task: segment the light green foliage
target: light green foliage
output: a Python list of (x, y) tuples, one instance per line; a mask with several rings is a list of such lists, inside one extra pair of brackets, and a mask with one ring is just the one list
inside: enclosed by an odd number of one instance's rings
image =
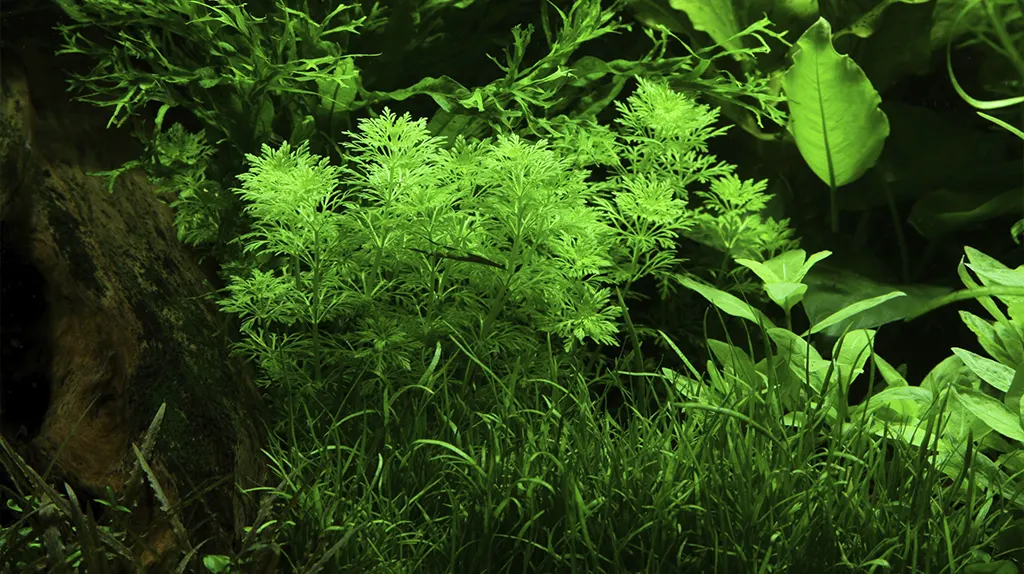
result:
[[(231, 207), (222, 194), (220, 184), (207, 178), (206, 171), (214, 150), (206, 144), (203, 133), (192, 134), (185, 132), (181, 124), (175, 124), (169, 131), (158, 133), (152, 144), (157, 150), (157, 161), (163, 169), (149, 169), (150, 181), (155, 184), (157, 191), (169, 193), (173, 199), (171, 205), (175, 212), (175, 222), (179, 240), (192, 246), (215, 241), (224, 215)], [(171, 175), (161, 177), (161, 170)]]
[[(281, 351), (295, 351), (298, 362), (314, 367), (304, 376), (319, 381), (327, 350), (347, 364), (369, 364), (377, 374), (406, 371), (434, 342), (455, 334), (469, 337), (477, 353), (499, 357), (532, 356), (547, 333), (555, 335), (568, 352), (584, 341), (615, 344), (621, 307), (611, 300), (615, 286), (627, 291), (636, 280), (652, 275), (665, 286), (678, 275), (677, 240), (695, 224), (728, 238), (729, 245), (743, 244), (756, 257), (789, 241), (780, 224), (764, 224), (758, 212), (766, 201), (763, 184), (740, 184), (731, 167), (706, 153), (706, 139), (722, 131), (711, 127), (718, 116), (710, 109), (659, 84), (643, 82), (621, 111), (622, 134), (581, 122), (553, 141), (530, 142), (514, 134), (474, 143), (460, 138), (449, 150), (418, 121), (386, 111), (378, 118), (362, 120), (345, 147), (350, 164), (336, 169), (303, 147), (264, 148), (262, 157), (248, 156), (251, 166), (239, 191), (254, 222), (254, 231), (242, 238), (246, 251), (270, 263), (269, 268), (233, 278), (224, 309), (243, 315), (249, 342), (244, 345), (278, 375), (285, 375)], [(589, 183), (579, 155), (563, 153), (574, 140), (592, 142), (583, 152), (615, 164), (609, 181)], [(688, 188), (709, 185), (694, 204)], [(281, 327), (297, 328), (302, 336), (280, 332)], [(778, 236), (761, 241), (774, 229)]]
[[(246, 210), (254, 220), (252, 232), (242, 237), (246, 251), (262, 256), (279, 257), (282, 263), (265, 270), (255, 269), (248, 278), (234, 277), (228, 287), (231, 296), (221, 301), (223, 309), (243, 316), (243, 349), (258, 358), (269, 380), (283, 381), (310, 378), (309, 383), (322, 384), (321, 366), (338, 351), (332, 336), (321, 334), (318, 326), (358, 307), (357, 291), (345, 288), (349, 279), (344, 260), (338, 260), (337, 255), (342, 249), (340, 215), (333, 210), (341, 206), (342, 197), (338, 191), (340, 171), (325, 160), (312, 156), (303, 145), (293, 152), (287, 143), (276, 151), (265, 145), (261, 156), (248, 155), (251, 171), (238, 177), (243, 184), (238, 193), (248, 202)], [(280, 331), (282, 327), (296, 326), (305, 337)], [(309, 372), (295, 368), (294, 364), (310, 364)]]
[(620, 134), (620, 161), (614, 167), (615, 210), (606, 201), (598, 203), (615, 224), (627, 247), (626, 258), (630, 265), (620, 279), (637, 270), (640, 277), (649, 274), (659, 281), (662, 297), (667, 296), (678, 279), (674, 250), (658, 251), (645, 260), (637, 249), (656, 243), (663, 248), (678, 237), (686, 237), (722, 253), (724, 270), (734, 257), (763, 258), (796, 245), (787, 221), (776, 221), (761, 214), (769, 199), (765, 182), (742, 181), (734, 174), (736, 167), (721, 161), (708, 152), (707, 140), (725, 132), (727, 128), (715, 127), (719, 117), (718, 109), (699, 103), (690, 95), (673, 91), (663, 83), (640, 79), (637, 92), (624, 103), (614, 103), (621, 116), (615, 121), (623, 127)]
[(838, 216), (837, 189), (856, 181), (877, 162), (889, 133), (889, 120), (879, 106), (881, 98), (861, 68), (848, 56), (838, 54), (832, 44), (831, 24), (821, 17), (814, 25), (807, 29), (797, 42), (792, 65), (782, 77), (782, 86), (789, 102), (790, 114), (788, 129), (806, 163), (822, 181), (829, 186), (832, 209), (832, 233), (838, 233)]
[(801, 301), (807, 290), (807, 285), (801, 281), (814, 264), (830, 255), (828, 251), (821, 252), (814, 254), (808, 259), (804, 250), (799, 249), (786, 252), (763, 263), (743, 258), (736, 258), (737, 263), (751, 269), (764, 284), (765, 290), (770, 299), (784, 310), (787, 316), (787, 325), (791, 326), (790, 315), (792, 308)]

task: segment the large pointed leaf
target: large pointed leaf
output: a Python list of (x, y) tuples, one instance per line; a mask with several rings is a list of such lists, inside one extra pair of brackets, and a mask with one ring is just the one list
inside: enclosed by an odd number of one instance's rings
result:
[(807, 164), (832, 190), (855, 181), (877, 161), (889, 132), (888, 119), (878, 107), (881, 99), (863, 72), (851, 58), (838, 54), (832, 46), (830, 24), (822, 17), (805, 32), (797, 42), (793, 56), (794, 65), (783, 75), (782, 83), (790, 108), (789, 130)]
[(853, 303), (831, 314), (812, 326), (805, 334), (815, 334), (827, 330), (828, 328), (841, 323), (854, 316), (865, 312), (880, 306), (890, 300), (899, 297), (905, 297), (907, 294), (899, 290), (888, 293)]
[(1011, 367), (961, 348), (953, 347), (952, 351), (976, 376), (998, 390), (1008, 392), (1014, 377), (1015, 370)]
[(743, 46), (739, 34), (742, 28), (733, 7), (731, 0), (669, 0), (670, 7), (686, 13), (695, 29), (706, 33), (718, 44), (730, 50), (737, 50)]
[(955, 396), (969, 411), (1002, 435), (1015, 440), (1024, 441), (1024, 429), (1021, 425), (1018, 414), (1013, 412), (1007, 407), (994, 398), (974, 389), (958, 389)]
[[(874, 328), (915, 315), (933, 299), (949, 293), (949, 288), (926, 285), (882, 283), (848, 269), (823, 263), (810, 271), (803, 281), (810, 287), (803, 299), (803, 308), (812, 324), (817, 325), (829, 338), (839, 337), (846, 329)], [(862, 308), (860, 312), (826, 328), (822, 326), (826, 318), (853, 304), (898, 291), (905, 293), (905, 297), (892, 298), (873, 308)]]
[(682, 285), (700, 294), (722, 311), (730, 315), (747, 320), (759, 326), (764, 326), (768, 328), (774, 328), (774, 324), (759, 310), (731, 294), (688, 278), (683, 277), (678, 280)]

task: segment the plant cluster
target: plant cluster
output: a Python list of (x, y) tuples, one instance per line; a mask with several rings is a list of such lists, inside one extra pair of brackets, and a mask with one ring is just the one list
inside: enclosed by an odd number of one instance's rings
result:
[[(350, 165), (338, 169), (301, 146), (264, 147), (262, 157), (252, 156), (240, 190), (255, 231), (240, 238), (246, 250), (268, 264), (233, 279), (221, 307), (243, 317), (244, 351), (258, 357), (270, 381), (301, 377), (304, 383), (323, 385), (322, 366), (365, 364), (380, 377), (408, 370), (413, 362), (423, 362), (436, 341), (464, 335), (475, 352), (508, 361), (537, 353), (549, 333), (568, 353), (585, 341), (615, 345), (623, 303), (622, 293), (638, 280), (651, 276), (667, 289), (682, 276), (675, 243), (693, 230), (730, 253), (762, 258), (793, 243), (785, 224), (759, 215), (767, 200), (763, 183), (740, 181), (733, 168), (706, 152), (706, 140), (720, 131), (712, 128), (716, 113), (665, 87), (641, 81), (638, 90), (620, 109), (622, 132), (585, 127), (552, 143), (528, 141), (516, 135), (499, 136), (495, 142), (458, 140), (450, 149), (425, 129), (425, 123), (386, 111), (380, 118), (363, 121), (348, 143)], [(585, 137), (614, 170), (607, 181), (591, 182), (579, 156), (566, 157), (560, 152)], [(295, 360), (289, 373), (280, 358)]]
[[(545, 2), (537, 22), (513, 27), (498, 79), (447, 75), (460, 54), (492, 41), (469, 24), (516, 12), (510, 4), (477, 0), (342, 4), (311, 0), (289, 2), (58, 0), (73, 23), (61, 26), (65, 52), (89, 56), (97, 67), (72, 79), (86, 101), (115, 108), (110, 123), (118, 126), (156, 104), (155, 124), (138, 130), (146, 155), (104, 176), (141, 166), (175, 209), (179, 237), (185, 244), (215, 246), (227, 285), (216, 296), (222, 310), (238, 317), (242, 337), (235, 350), (254, 360), (277, 414), (266, 459), (280, 483), (247, 491), (261, 510), (229, 548), (194, 542), (150, 467), (163, 409), (137, 449), (129, 488), (100, 499), (104, 513), (83, 511), (71, 486), (58, 493), (0, 437), (0, 461), (17, 480), (7, 504), (18, 522), (2, 529), (0, 568), (100, 572), (124, 568), (219, 572), (949, 572), (1009, 574), (1024, 553), (1024, 273), (968, 246), (958, 269), (964, 289), (925, 302), (910, 288), (850, 288), (852, 301), (818, 305), (832, 251), (801, 248), (778, 187), (711, 153), (727, 118), (763, 146), (789, 145), (803, 195), (827, 185), (827, 209), (811, 213), (841, 242), (843, 217), (853, 190), (890, 210), (906, 279), (910, 256), (894, 192), (913, 198), (911, 225), (932, 238), (1005, 214), (1014, 197), (997, 187), (965, 207), (934, 190), (909, 189), (885, 147), (899, 132), (900, 112), (880, 105), (887, 86), (944, 47), (949, 78), (959, 96), (1012, 136), (1021, 134), (995, 111), (1021, 102), (1001, 84), (998, 101), (970, 98), (952, 70), (952, 46), (975, 42), (994, 48), (1022, 78), (1020, 4), (1004, 0), (860, 5), (736, 2)], [(987, 357), (960, 347), (919, 381), (892, 366), (875, 342), (887, 324), (964, 300), (977, 300), (990, 317), (960, 312)], [(726, 323), (738, 318), (748, 341), (702, 333), (708, 361), (695, 364), (666, 332), (633, 319), (644, 296), (668, 300), (693, 294)], [(129, 535), (141, 493), (153, 494), (177, 546), (152, 565), (144, 536)], [(654, 390), (654, 410), (627, 396), (628, 426), (590, 400), (590, 386), (602, 378)], [(619, 19), (628, 7), (652, 46), (612, 60), (578, 50), (633, 31)], [(883, 65), (870, 58), (886, 40), (907, 33), (916, 40), (904, 59)], [(652, 339), (671, 351), (678, 368), (642, 362), (641, 346)], [(631, 351), (608, 375), (593, 368), (592, 349)], [(391, 111), (428, 95), (433, 116)], [(869, 398), (852, 405), (848, 390), (867, 376)], [(168, 118), (183, 110), (203, 127), (194, 133)], [(399, 73), (403, 60), (432, 74), (412, 81)], [(791, 46), (771, 22), (803, 33)], [(546, 45), (531, 44), (537, 23)]]

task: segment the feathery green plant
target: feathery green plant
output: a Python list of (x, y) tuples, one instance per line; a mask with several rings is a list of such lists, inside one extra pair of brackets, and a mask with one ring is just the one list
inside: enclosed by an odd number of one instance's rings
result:
[[(266, 267), (232, 279), (223, 309), (243, 315), (244, 349), (266, 364), (269, 379), (287, 380), (280, 357), (290, 355), (306, 378), (300, 386), (323, 383), (323, 364), (368, 364), (377, 375), (405, 372), (438, 342), (456, 334), (467, 335), (476, 352), (497, 357), (531, 356), (539, 349), (545, 332), (558, 338), (567, 353), (586, 340), (612, 345), (620, 328), (616, 320), (624, 309), (612, 300), (614, 288), (627, 293), (637, 280), (650, 276), (666, 285), (679, 273), (678, 238), (697, 226), (704, 237), (714, 233), (729, 254), (741, 244), (743, 253), (757, 257), (791, 243), (783, 223), (763, 219), (757, 212), (766, 202), (763, 184), (739, 182), (731, 167), (706, 153), (706, 139), (722, 131), (711, 128), (718, 114), (659, 84), (641, 80), (636, 93), (620, 108), (622, 133), (592, 128), (587, 133), (615, 164), (615, 173), (605, 182), (590, 183), (578, 157), (562, 153), (569, 140), (529, 142), (514, 134), (472, 143), (460, 138), (449, 150), (418, 121), (386, 111), (380, 118), (364, 120), (345, 145), (350, 164), (337, 169), (301, 146), (264, 147), (262, 157), (248, 156), (251, 166), (239, 191), (255, 229), (240, 239), (246, 252), (266, 261)], [(706, 183), (708, 190), (689, 190)], [(574, 137), (584, 136), (583, 123)]]

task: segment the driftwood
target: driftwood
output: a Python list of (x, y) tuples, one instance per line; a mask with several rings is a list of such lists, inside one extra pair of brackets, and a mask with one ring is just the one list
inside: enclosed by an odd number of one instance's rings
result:
[[(118, 178), (113, 195), (107, 192), (105, 179), (86, 174), (114, 168), (139, 155), (138, 143), (121, 130), (105, 129), (109, 111), (71, 102), (51, 43), (4, 52), (0, 133), (0, 223), (2, 234), (3, 317), (0, 416), (3, 436), (41, 474), (53, 463), (50, 482), (72, 484), (81, 500), (103, 497), (108, 487), (120, 493), (136, 460), (133, 451), (162, 403), (167, 405), (151, 465), (172, 505), (213, 486), (182, 512), (186, 528), (202, 523), (200, 536), (223, 540), (236, 539), (255, 514), (238, 489), (264, 483), (266, 470), (260, 450), (264, 445), (262, 404), (245, 366), (229, 356), (231, 326), (206, 296), (211, 290), (209, 276), (176, 238), (171, 210), (155, 197), (142, 173), (132, 171)], [(132, 518), (152, 549), (142, 552), (143, 562), (157, 563), (176, 546), (175, 533), (149, 490)], [(204, 554), (216, 550), (212, 542), (203, 547)]]

